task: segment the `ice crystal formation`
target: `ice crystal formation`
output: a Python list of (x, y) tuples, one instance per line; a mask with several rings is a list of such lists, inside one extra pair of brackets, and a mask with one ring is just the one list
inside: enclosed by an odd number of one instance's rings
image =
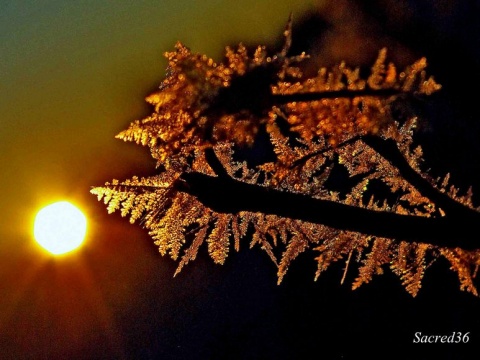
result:
[(345, 261), (344, 281), (346, 270), (358, 272), (352, 283), (353, 290), (389, 269), (398, 276), (405, 289), (413, 296), (418, 294), (427, 267), (443, 256), (458, 275), (461, 289), (477, 295), (474, 279), (480, 260), (480, 251), (470, 244), (467, 231), (463, 235), (454, 230), (460, 220), (472, 225), (478, 218), (478, 210), (472, 205), (471, 192), (462, 194), (445, 179), (435, 180), (421, 171), (422, 149), (412, 141), (417, 118), (407, 105), (411, 98), (423, 98), (441, 89), (434, 79), (426, 75), (426, 59), (422, 58), (401, 71), (387, 60), (387, 49), (381, 49), (367, 76), (358, 68), (351, 68), (343, 62), (330, 69), (321, 68), (315, 77), (306, 78), (298, 66), (308, 55), (289, 56), (290, 25), (285, 31), (285, 45), (280, 52), (271, 55), (263, 45), (250, 52), (241, 44), (234, 48), (227, 48), (224, 60), (218, 63), (204, 55), (193, 53), (181, 43), (177, 43), (174, 51), (165, 54), (168, 61), (167, 73), (158, 90), (145, 99), (154, 109), (150, 116), (132, 123), (116, 137), (148, 147), (157, 164), (155, 175), (121, 181), (114, 180), (90, 191), (107, 205), (108, 214), (117, 211), (147, 229), (162, 255), (167, 255), (178, 262), (177, 274), (196, 257), (200, 247), (205, 245), (214, 263), (223, 264), (231, 250), (258, 246), (268, 255), (276, 267), (280, 284), (292, 262), (299, 254), (310, 251), (318, 266), (315, 279), (334, 262)]

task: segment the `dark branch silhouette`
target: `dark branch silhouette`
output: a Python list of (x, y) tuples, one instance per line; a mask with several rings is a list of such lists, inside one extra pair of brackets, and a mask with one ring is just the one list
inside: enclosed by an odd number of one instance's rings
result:
[(408, 215), (402, 215), (391, 212), (377, 211), (351, 206), (328, 200), (316, 199), (303, 195), (276, 190), (256, 185), (247, 184), (228, 177), (219, 176), (215, 177), (195, 172), (182, 174), (181, 179), (186, 183), (180, 190), (196, 197), (206, 206), (219, 213), (237, 213), (241, 211), (250, 211), (276, 215), (324, 225), (343, 230), (356, 231), (367, 235), (392, 238), (409, 242), (419, 242), (448, 247), (460, 247), (468, 250), (479, 249), (478, 243), (473, 235), (475, 229), (480, 223), (480, 215), (472, 210), (465, 216), (448, 215), (440, 218), (432, 218)]
[(366, 135), (362, 137), (363, 142), (372, 148), (381, 155), (400, 171), (400, 175), (409, 182), (424, 196), (428, 198), (434, 203), (448, 214), (458, 217), (465, 217), (478, 216), (478, 213), (451, 198), (432, 186), (430, 182), (423, 177), (410, 166), (399, 150), (395, 142), (390, 139), (383, 139), (379, 137)]

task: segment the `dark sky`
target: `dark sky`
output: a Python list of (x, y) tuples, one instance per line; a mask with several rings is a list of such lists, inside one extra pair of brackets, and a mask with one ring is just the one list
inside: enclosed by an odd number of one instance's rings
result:
[[(149, 113), (143, 98), (160, 84), (166, 63), (162, 55), (179, 40), (196, 51), (219, 59), (224, 46), (242, 41), (248, 44), (274, 44), (279, 38), (290, 12), (294, 14), (294, 50), (311, 52), (311, 66), (329, 65), (344, 59), (353, 65), (369, 65), (381, 47), (388, 46), (392, 59), (403, 66), (427, 55), (430, 73), (444, 86), (439, 96), (420, 109), (424, 119), (417, 138), (424, 144), (426, 161), (435, 175), (449, 171), (458, 185), (480, 190), (478, 103), (475, 87), (480, 81), (479, 1), (377, 1), (365, 2), (331, 1), (150, 1), (84, 2), (40, 1), (9, 2), (0, 0), (0, 164), (1, 168), (0, 233), (0, 359), (332, 359), (385, 358), (462, 359), (467, 352), (480, 347), (480, 299), (459, 290), (456, 275), (440, 260), (427, 271), (420, 294), (413, 299), (389, 271), (354, 292), (349, 288), (355, 272), (340, 286), (344, 263), (340, 263), (313, 282), (316, 266), (312, 252), (300, 256), (292, 265), (281, 286), (276, 285), (276, 269), (264, 253), (244, 247), (238, 254), (232, 251), (224, 266), (214, 265), (204, 251), (174, 279), (175, 262), (160, 256), (146, 232), (117, 215), (107, 215), (104, 206), (89, 193), (90, 186), (100, 185), (109, 179), (151, 174), (154, 165), (145, 149), (113, 139), (128, 123)], [(75, 202), (88, 216), (88, 232), (85, 246), (69, 256), (54, 259), (35, 247), (32, 234), (33, 215), (43, 206), (59, 199)], [(469, 344), (412, 344), (415, 332), (437, 335), (471, 332)]]

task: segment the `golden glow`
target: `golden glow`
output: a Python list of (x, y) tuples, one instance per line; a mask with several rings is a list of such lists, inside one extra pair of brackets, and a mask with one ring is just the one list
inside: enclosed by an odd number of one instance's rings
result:
[(49, 205), (41, 209), (37, 214), (34, 224), (34, 236), (37, 242), (47, 251), (55, 255), (63, 254), (71, 251), (79, 247), (83, 242), (86, 232), (86, 217), (77, 207), (66, 201), (61, 201)]

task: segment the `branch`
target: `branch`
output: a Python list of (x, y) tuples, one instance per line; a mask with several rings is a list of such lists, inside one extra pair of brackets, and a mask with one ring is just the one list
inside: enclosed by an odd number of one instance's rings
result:
[(378, 153), (399, 170), (401, 176), (413, 186), (424, 196), (428, 198), (439, 207), (448, 215), (450, 214), (459, 217), (464, 216), (468, 217), (477, 212), (454, 200), (444, 193), (441, 192), (412, 168), (398, 148), (394, 140), (388, 139), (382, 139), (377, 136), (362, 136), (362, 141)]
[(320, 150), (309, 153), (306, 155), (292, 162), (292, 163), (289, 167), (290, 169), (294, 169), (295, 167), (299, 165), (304, 164), (310, 159), (316, 156), (324, 154), (329, 151), (337, 149), (349, 144), (353, 143), (361, 138), (361, 136), (354, 136), (342, 142), (335, 146), (329, 146)]
[[(401, 176), (413, 186), (424, 196), (428, 198), (439, 207), (448, 214), (455, 214), (455, 216), (470, 216), (472, 209), (456, 201), (436, 188), (418, 172), (413, 169), (398, 148), (394, 140), (388, 139), (383, 139), (377, 136), (367, 135), (355, 136), (339, 144), (337, 148), (360, 139), (366, 144), (387, 160), (391, 165), (399, 170)], [(321, 154), (333, 149), (332, 146), (319, 151), (313, 152), (293, 162), (290, 168), (293, 168), (299, 164), (306, 162), (310, 158)]]
[(352, 99), (356, 97), (386, 97), (403, 95), (413, 96), (417, 97), (422, 95), (419, 93), (411, 92), (407, 92), (400, 89), (396, 89), (392, 88), (388, 89), (381, 89), (377, 90), (368, 88), (361, 90), (337, 90), (313, 92), (300, 92), (289, 94), (271, 94), (271, 101), (273, 105), (280, 105), (287, 104), (293, 102), (306, 102), (325, 99), (344, 98)]
[(459, 247), (469, 251), (480, 247), (473, 235), (480, 222), (480, 214), (471, 209), (468, 216), (459, 216), (449, 215), (439, 218), (431, 218), (376, 211), (347, 205), (332, 201), (312, 198), (305, 195), (271, 189), (238, 181), (230, 177), (217, 177), (195, 172), (181, 174), (181, 179), (186, 183), (180, 190), (198, 198), (203, 204), (220, 213), (236, 213), (241, 211), (260, 212), (320, 224), (338, 229), (358, 232), (373, 236), (384, 237), (410, 242), (421, 242), (442, 247)]
[[(200, 116), (215, 117), (220, 113), (235, 114), (248, 109), (249, 113), (258, 114), (263, 114), (274, 106), (283, 105), (294, 102), (307, 102), (325, 99), (345, 98), (352, 99), (358, 97), (373, 97), (382, 98), (397, 97), (401, 96), (406, 97), (422, 97), (423, 95), (417, 92), (408, 92), (401, 89), (394, 88), (384, 89), (374, 89), (368, 88), (361, 90), (339, 90), (308, 92), (300, 92), (288, 94), (272, 94), (271, 89), (271, 74), (263, 68), (257, 68), (246, 75), (234, 79), (229, 87), (221, 88), (216, 96), (211, 102), (210, 106), (201, 113)], [(272, 67), (271, 71), (276, 70)]]

